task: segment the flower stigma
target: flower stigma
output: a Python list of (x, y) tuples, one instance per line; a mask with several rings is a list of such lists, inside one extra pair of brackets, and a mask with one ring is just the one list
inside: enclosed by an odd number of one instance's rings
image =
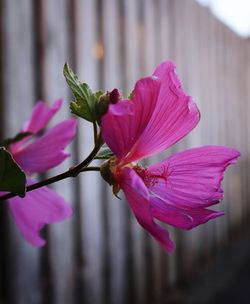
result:
[(158, 172), (150, 172), (147, 167), (139, 166), (141, 165), (136, 165), (134, 168), (134, 169), (144, 182), (147, 187), (152, 187), (159, 183), (160, 180), (163, 180), (167, 185), (167, 181), (169, 174), (168, 169), (166, 166), (162, 166)]
[(150, 172), (147, 167), (142, 166), (133, 162), (125, 165), (119, 164), (117, 158), (114, 156), (107, 161), (102, 164), (100, 169), (101, 175), (106, 182), (113, 187), (113, 192), (115, 196), (119, 198), (117, 195), (120, 190), (119, 181), (120, 177), (119, 177), (121, 172), (123, 168), (127, 167), (135, 170), (135, 171), (140, 177), (144, 183), (148, 187), (152, 187), (159, 183), (162, 179), (167, 185), (167, 181), (170, 174), (168, 170), (168, 166), (163, 166), (154, 172)]

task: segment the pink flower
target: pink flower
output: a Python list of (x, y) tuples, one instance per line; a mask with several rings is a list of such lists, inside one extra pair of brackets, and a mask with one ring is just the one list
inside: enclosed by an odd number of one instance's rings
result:
[[(30, 132), (38, 137), (29, 136), (18, 142), (11, 145), (10, 150), (14, 158), (28, 176), (27, 181), (28, 185), (37, 182), (29, 176), (34, 173), (41, 173), (58, 165), (70, 155), (64, 151), (65, 147), (69, 144), (76, 132), (76, 119), (71, 119), (65, 120), (46, 131), (42, 136), (38, 136), (40, 131), (44, 129), (50, 120), (60, 108), (62, 104), (62, 100), (56, 100), (51, 108), (41, 101), (37, 103), (33, 110), (30, 120), (26, 122), (22, 130), (24, 132)], [(26, 240), (34, 246), (41, 246), (45, 244), (45, 240), (39, 235), (40, 230), (46, 225), (68, 218), (72, 215), (72, 208), (66, 203), (64, 199), (55, 192), (47, 187), (43, 187), (34, 191), (28, 192), (24, 198), (16, 197), (9, 199), (8, 204), (16, 223), (21, 233)]]
[(180, 82), (175, 72), (175, 65), (171, 62), (164, 62), (156, 68), (153, 76), (141, 79), (136, 83), (132, 100), (118, 100), (109, 105), (109, 110), (102, 118), (101, 123), (103, 138), (115, 155), (109, 162), (109, 170), (111, 171), (115, 193), (121, 188), (124, 192), (138, 222), (168, 251), (173, 250), (174, 246), (167, 231), (153, 220), (155, 219), (178, 228), (189, 229), (204, 223), (213, 218), (223, 215), (224, 213), (207, 209), (211, 205), (218, 203), (223, 196), (221, 185), (224, 171), (228, 165), (235, 163), (240, 154), (237, 150), (221, 146), (208, 146), (192, 149), (173, 155), (154, 165), (147, 168), (142, 167), (134, 162), (162, 151), (173, 145), (191, 131), (198, 124), (200, 117), (199, 112), (195, 104), (190, 97), (185, 94), (181, 87)]

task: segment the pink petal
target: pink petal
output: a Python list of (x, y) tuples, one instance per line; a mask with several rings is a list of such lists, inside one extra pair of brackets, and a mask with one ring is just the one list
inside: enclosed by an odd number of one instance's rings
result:
[(160, 86), (159, 80), (155, 77), (148, 77), (142, 79), (137, 82), (134, 91), (134, 96), (132, 100), (123, 100), (113, 105), (110, 105), (108, 113), (102, 117), (101, 123), (102, 129), (102, 134), (105, 141), (117, 157), (120, 159), (126, 156), (143, 132), (153, 113), (158, 97)]
[[(44, 102), (40, 101), (36, 103), (35, 107), (33, 109), (30, 120), (26, 121), (23, 127), (22, 132), (31, 132), (32, 134), (36, 134), (43, 129), (44, 129), (50, 120), (61, 107), (62, 103), (62, 99), (58, 99), (60, 100), (56, 100), (53, 104), (52, 107), (47, 106)], [(22, 147), (32, 136), (27, 136), (22, 140), (18, 142), (11, 145), (10, 149), (12, 153), (13, 154), (17, 153)]]
[(150, 191), (163, 200), (175, 207), (181, 207), (188, 208), (192, 207), (196, 208), (209, 206), (214, 204), (223, 198), (223, 191), (221, 187), (221, 183), (223, 179), (224, 172), (228, 165), (235, 163), (240, 154), (237, 150), (221, 146), (204, 146), (204, 147), (192, 149), (176, 154), (147, 169), (147, 176), (151, 176), (151, 181), (149, 181), (149, 177), (147, 183)]
[(187, 229), (191, 229), (201, 224), (203, 224), (212, 219), (221, 216), (225, 214), (222, 212), (215, 211), (204, 208), (183, 208), (175, 207), (170, 203), (164, 201), (158, 197), (151, 195), (150, 201), (152, 212), (153, 217), (165, 223), (173, 226), (178, 228)]
[(75, 119), (68, 119), (58, 124), (52, 128), (47, 131), (44, 135), (36, 139), (21, 150), (14, 154), (14, 158), (22, 168), (25, 171), (29, 173), (36, 173), (43, 172), (58, 165), (70, 155), (64, 151), (65, 147), (68, 145), (75, 135), (76, 131), (76, 125), (77, 123)]
[(196, 105), (192, 100), (190, 96), (187, 96), (181, 87), (179, 79), (175, 72), (175, 67), (173, 63), (168, 60), (157, 67), (153, 75), (157, 77), (161, 80), (161, 85), (159, 94), (155, 108), (152, 116), (143, 133), (133, 148), (133, 150), (130, 155), (128, 162), (158, 153), (166, 149), (181, 139), (195, 127), (199, 121), (200, 115)]
[(22, 131), (25, 132), (31, 132), (35, 134), (45, 128), (48, 123), (50, 120), (61, 107), (62, 103), (62, 99), (60, 99), (55, 101), (51, 107), (47, 106), (44, 102), (40, 101), (36, 103), (35, 107), (33, 109), (30, 120), (25, 123), (23, 128)]
[(148, 191), (146, 187), (135, 171), (129, 168), (125, 168), (122, 172), (120, 178), (120, 185), (123, 190), (124, 191), (130, 206), (132, 209), (139, 224), (153, 236), (167, 251), (171, 251), (174, 249), (174, 245), (169, 237), (169, 233), (163, 228), (157, 224), (153, 220), (149, 198)]
[[(39, 235), (40, 231), (45, 225), (64, 220), (72, 215), (72, 210), (70, 206), (64, 201), (64, 199), (55, 192), (47, 187), (44, 187), (30, 192), (29, 191), (23, 199), (16, 197), (9, 199), (8, 205), (16, 223), (21, 233), (26, 240), (28, 242), (34, 246), (39, 247), (45, 244), (47, 242)], [(33, 184), (35, 181), (29, 178), (28, 180), (28, 184)]]
[(121, 111), (117, 111), (120, 115), (115, 115), (115, 108), (119, 107), (120, 102), (111, 106), (108, 112), (102, 119), (103, 138), (114, 153), (119, 159), (123, 159), (124, 164), (152, 155), (164, 150), (178, 141), (193, 129), (199, 121), (200, 115), (195, 103), (191, 99), (191, 97), (187, 96), (181, 88), (180, 83), (176, 74), (174, 64), (170, 62), (164, 62), (155, 71), (154, 76), (145, 78), (138, 81), (135, 87), (133, 100), (131, 102), (131, 108), (128, 114), (121, 115)]

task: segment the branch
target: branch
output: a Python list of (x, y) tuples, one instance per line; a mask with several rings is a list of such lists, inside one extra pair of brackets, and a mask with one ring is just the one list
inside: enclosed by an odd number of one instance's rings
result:
[[(95, 145), (93, 149), (84, 161), (74, 167), (72, 167), (67, 171), (55, 176), (39, 182), (32, 185), (27, 186), (26, 191), (27, 192), (37, 189), (42, 187), (56, 182), (70, 177), (76, 177), (80, 172), (91, 171), (100, 171), (100, 167), (87, 167), (89, 164), (94, 158), (97, 153), (100, 149), (103, 143), (103, 141), (100, 133), (97, 137), (96, 135)], [(8, 193), (0, 197), (0, 201), (1, 201), (17, 196), (17, 194), (12, 193)]]
[(94, 141), (95, 145), (96, 144), (98, 140), (98, 134), (97, 125), (95, 121), (93, 124)]
[[(65, 172), (55, 176), (36, 183), (28, 186), (27, 185), (26, 192), (28, 192), (42, 187), (56, 182), (70, 177), (76, 177), (75, 170), (78, 166)], [(6, 200), (13, 197), (17, 196), (17, 194), (12, 193), (8, 193), (0, 197), (0, 201)], [(100, 171), (100, 167), (84, 167), (86, 168), (82, 168), (80, 172), (93, 171)]]

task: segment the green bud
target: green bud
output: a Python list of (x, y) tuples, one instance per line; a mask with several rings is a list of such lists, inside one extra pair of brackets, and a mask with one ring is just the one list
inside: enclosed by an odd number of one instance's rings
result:
[(114, 89), (110, 92), (107, 92), (107, 93), (100, 96), (98, 101), (96, 104), (96, 114), (98, 122), (99, 123), (100, 123), (101, 117), (107, 113), (108, 109), (110, 104), (116, 104), (121, 98), (120, 94), (118, 90), (119, 89)]
[(109, 105), (109, 93), (105, 93), (107, 94), (102, 95), (99, 99), (96, 105), (96, 115), (99, 119), (100, 118), (107, 113)]

